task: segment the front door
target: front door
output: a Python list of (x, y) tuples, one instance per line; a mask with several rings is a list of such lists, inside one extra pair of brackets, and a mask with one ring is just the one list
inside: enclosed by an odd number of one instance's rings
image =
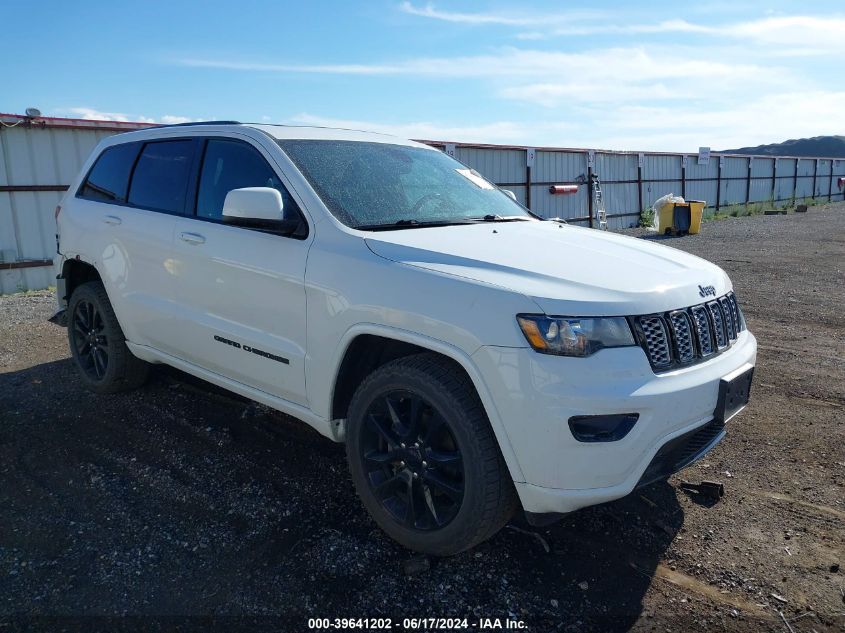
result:
[(225, 195), (233, 189), (260, 186), (277, 188), (282, 194), (286, 215), (300, 212), (262, 149), (244, 141), (225, 138), (209, 138), (206, 142), (199, 173), (194, 217), (177, 219), (174, 235), (174, 321), (171, 334), (179, 341), (180, 357), (215, 373), (301, 405), (307, 405), (305, 386), (305, 267), (310, 240), (225, 224), (221, 221)]

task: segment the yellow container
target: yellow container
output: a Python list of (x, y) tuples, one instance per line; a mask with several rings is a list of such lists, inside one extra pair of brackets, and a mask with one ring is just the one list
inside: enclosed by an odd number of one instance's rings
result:
[(691, 234), (699, 234), (705, 205), (705, 201), (688, 200), (683, 203), (668, 203), (658, 210), (658, 234), (664, 234), (669, 233), (674, 234), (678, 234), (678, 227), (675, 226), (675, 207), (689, 207), (690, 213), (690, 222), (689, 229), (684, 233)]
[(667, 230), (673, 228), (674, 220), (674, 203), (668, 202), (659, 209), (657, 210), (658, 232), (661, 235), (665, 234)]
[(704, 208), (707, 203), (704, 201), (689, 200), (685, 202), (690, 206), (690, 227), (688, 233), (691, 234), (698, 234), (700, 231)]

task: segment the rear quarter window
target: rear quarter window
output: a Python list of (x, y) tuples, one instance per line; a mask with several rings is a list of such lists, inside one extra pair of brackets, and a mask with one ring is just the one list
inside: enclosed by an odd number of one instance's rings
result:
[(122, 203), (126, 202), (127, 192), (130, 172), (140, 149), (140, 143), (126, 143), (107, 148), (100, 154), (78, 193), (79, 197), (91, 200)]

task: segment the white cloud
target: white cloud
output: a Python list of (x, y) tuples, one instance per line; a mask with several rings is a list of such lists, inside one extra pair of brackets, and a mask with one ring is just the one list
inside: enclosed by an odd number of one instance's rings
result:
[(88, 107), (72, 107), (58, 110), (56, 114), (69, 115), (86, 120), (151, 123), (171, 124), (191, 122), (197, 120), (182, 116), (170, 115), (163, 115), (158, 119), (141, 115), (116, 112), (107, 112)]
[(657, 34), (674, 32), (685, 33), (701, 33), (712, 34), (718, 30), (710, 27), (694, 24), (681, 19), (663, 20), (653, 24), (621, 24), (603, 23), (585, 26), (570, 26), (553, 29), (553, 34), (558, 35), (609, 35), (614, 34), (618, 35), (639, 34)]
[(518, 31), (513, 35), (520, 40), (539, 40), (554, 36), (631, 35), (653, 35), (671, 33), (699, 34), (717, 38), (731, 38), (772, 48), (778, 56), (805, 55), (822, 55), (845, 51), (845, 16), (837, 14), (820, 17), (804, 15), (773, 16), (770, 10), (765, 12), (767, 17), (755, 20), (728, 22), (720, 24), (700, 24), (677, 18), (643, 23), (613, 23), (613, 17), (605, 12), (579, 12), (532, 14), (521, 11), (517, 13), (491, 12), (457, 12), (438, 9), (432, 4), (417, 6), (407, 1), (399, 5), (400, 10), (408, 14), (441, 21), (474, 25), (496, 25), (518, 27), (531, 27), (531, 31)]
[(728, 56), (725, 60), (702, 58), (696, 48), (657, 48), (649, 51), (643, 47), (613, 48), (571, 53), (507, 47), (491, 53), (458, 57), (440, 57), (418, 58), (388, 63), (360, 64), (309, 64), (305, 65), (186, 59), (177, 63), (246, 71), (265, 72), (415, 77), (415, 78), (484, 80), (494, 94), (510, 101), (553, 107), (570, 103), (623, 103), (654, 100), (730, 96), (739, 90), (783, 88), (796, 85), (797, 81), (786, 69), (749, 63), (738, 63)]
[(545, 26), (586, 19), (596, 19), (607, 14), (602, 12), (592, 11), (577, 11), (562, 13), (552, 13), (534, 14), (521, 10), (517, 13), (483, 12), (459, 12), (439, 10), (431, 3), (419, 7), (406, 0), (399, 5), (400, 10), (408, 14), (447, 22), (474, 25), (534, 26)]
[(560, 83), (535, 83), (506, 87), (499, 91), (499, 95), (510, 100), (527, 102), (549, 107), (555, 107), (571, 102), (588, 103), (623, 103), (647, 100), (676, 100), (693, 99), (698, 96), (692, 87), (686, 86), (682, 88), (670, 87), (663, 83), (656, 83), (643, 85), (616, 83), (611, 88), (603, 82), (567, 81)]
[(160, 122), (164, 124), (171, 124), (188, 123), (196, 120), (188, 117), (171, 115), (164, 115), (160, 118)]
[(184, 58), (176, 61), (178, 65), (233, 70), (286, 73), (359, 75), (390, 75), (423, 76), (442, 78), (483, 78), (558, 76), (577, 73), (599, 79), (626, 79), (635, 78), (642, 80), (690, 76), (754, 77), (766, 72), (765, 68), (753, 64), (729, 63), (675, 56), (654, 56), (642, 47), (612, 48), (575, 53), (522, 49), (509, 47), (490, 54), (450, 57), (416, 58), (398, 62), (369, 64), (306, 64), (251, 62), (236, 62), (219, 59)]

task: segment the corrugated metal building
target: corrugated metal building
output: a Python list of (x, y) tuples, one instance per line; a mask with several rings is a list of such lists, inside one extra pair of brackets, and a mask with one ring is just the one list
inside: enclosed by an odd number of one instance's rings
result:
[[(845, 189), (837, 185), (839, 178), (845, 177), (845, 160), (825, 158), (754, 157), (713, 154), (707, 164), (698, 164), (698, 155), (648, 152), (624, 152), (563, 148), (533, 148), (423, 141), (452, 155), (502, 187), (512, 190), (520, 202), (542, 217), (558, 217), (589, 226), (595, 213), (587, 184), (592, 173), (601, 177), (610, 229), (635, 225), (642, 209), (649, 208), (656, 199), (670, 192), (692, 199), (706, 200), (709, 208), (717, 209), (732, 205), (766, 201), (779, 206), (811, 197), (824, 200), (843, 200)], [(54, 210), (62, 195), (97, 142), (108, 135), (149, 126), (142, 123), (80, 120), (0, 114), (0, 293), (44, 288), (54, 283), (51, 261), (55, 251)], [(552, 195), (551, 185), (581, 183), (575, 195)]]
[(56, 250), (54, 213), (58, 202), (92, 150), (101, 139), (118, 132), (146, 127), (145, 124), (46, 118), (32, 119), (16, 115), (0, 114), (0, 294), (24, 290), (45, 288), (55, 283), (51, 264)]

